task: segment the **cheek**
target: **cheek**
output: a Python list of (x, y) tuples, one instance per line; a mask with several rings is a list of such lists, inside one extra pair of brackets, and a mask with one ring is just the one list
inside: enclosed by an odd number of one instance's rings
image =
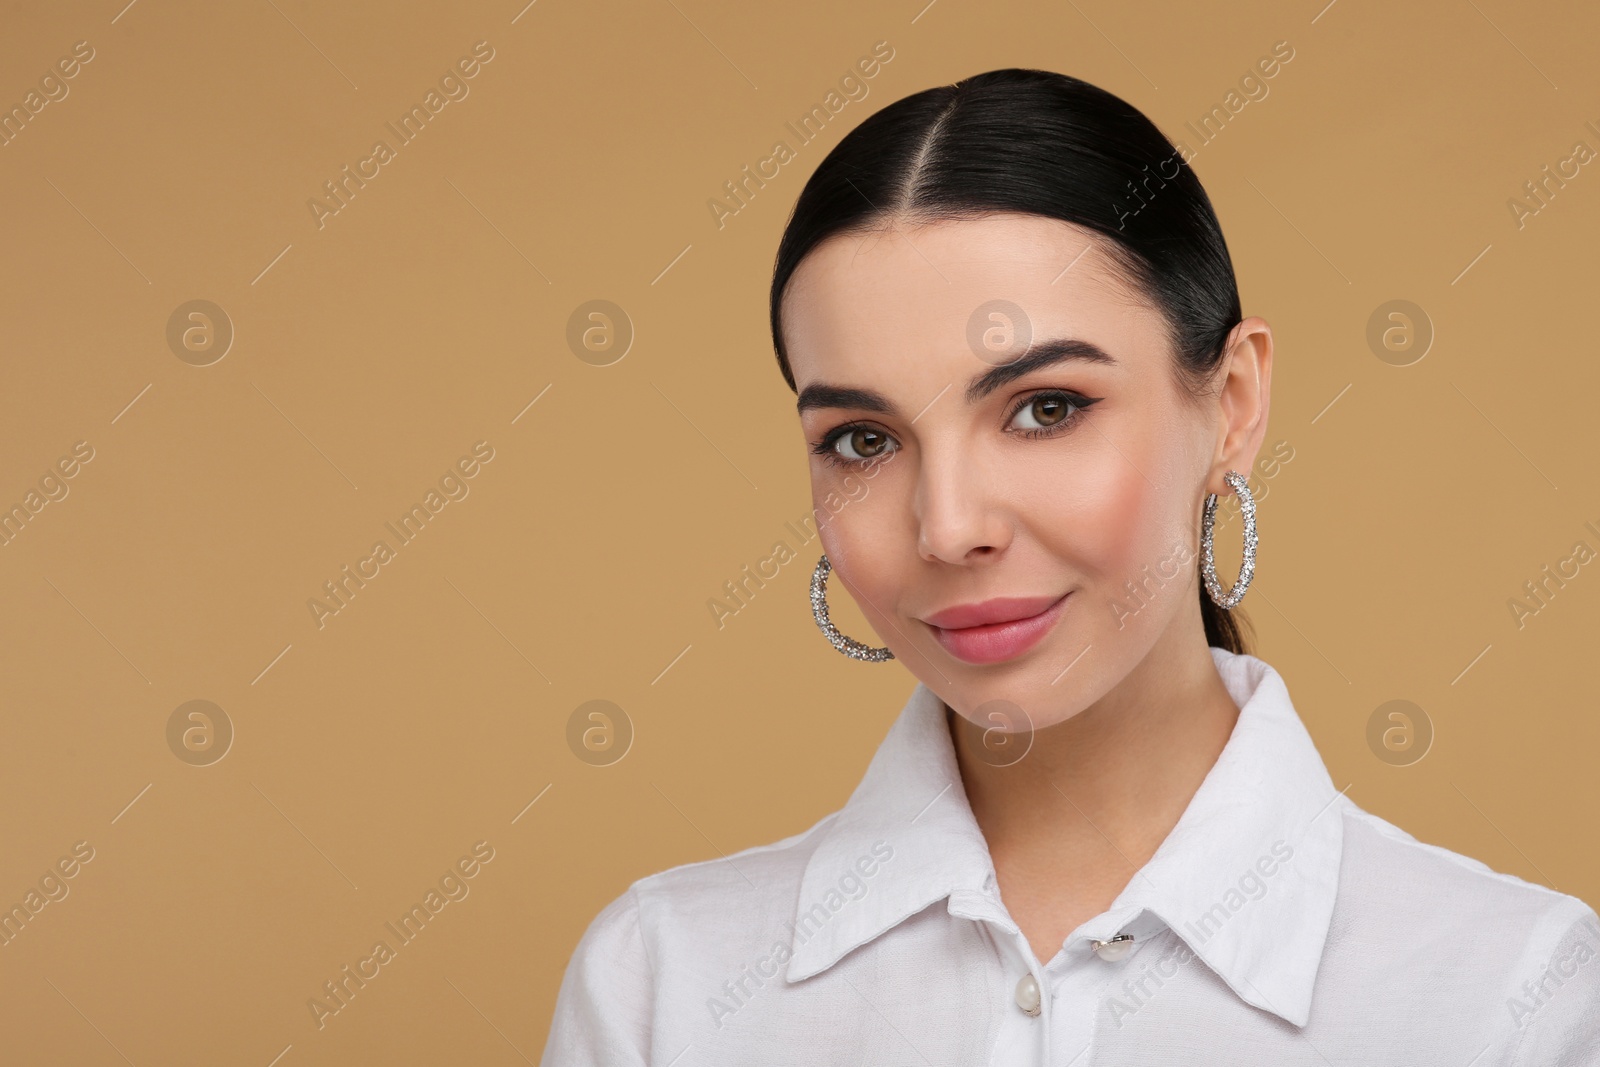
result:
[(1107, 479), (1101, 494), (1100, 507), (1089, 525), (1096, 535), (1101, 558), (1106, 562), (1108, 570), (1119, 573), (1132, 566), (1143, 552), (1150, 529), (1155, 500), (1155, 491), (1147, 480), (1148, 476), (1128, 463), (1121, 463)]
[(873, 480), (858, 474), (844, 477), (832, 475), (813, 477), (812, 506), (820, 543), (819, 551), (828, 554), (832, 571), (828, 589), (846, 584), (864, 612), (874, 616), (878, 607), (892, 612), (901, 579), (894, 568), (904, 565), (905, 545), (896, 542), (895, 505), (888, 472), (882, 472)]
[(1141, 574), (1146, 564), (1153, 568), (1195, 539), (1188, 532), (1189, 521), (1181, 509), (1185, 495), (1178, 488), (1185, 483), (1181, 464), (1173, 457), (1150, 451), (1139, 454), (1125, 444), (1121, 451), (1095, 457), (1097, 462), (1083, 464), (1059, 481), (1045, 499), (1054, 499), (1048, 523), (1057, 553), (1090, 584), (1115, 597), (1126, 579)]

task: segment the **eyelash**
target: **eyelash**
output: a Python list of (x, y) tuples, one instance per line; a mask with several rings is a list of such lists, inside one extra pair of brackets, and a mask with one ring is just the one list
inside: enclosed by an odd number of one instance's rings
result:
[[(1090, 407), (1103, 398), (1093, 398), (1060, 389), (1047, 389), (1026, 396), (1011, 410), (1006, 419), (1007, 426), (1023, 410), (1039, 399), (1053, 397), (1064, 399), (1074, 409), (1059, 422), (1049, 427), (1023, 429), (1015, 432), (1028, 439), (1034, 439), (1055, 436), (1068, 431), (1078, 423)], [(855, 460), (840, 456), (834, 447), (841, 438), (858, 429), (874, 429), (869, 424), (853, 422), (838, 427), (828, 432), (810, 451), (832, 465), (848, 469), (866, 466), (881, 459), (882, 454), (863, 460)]]

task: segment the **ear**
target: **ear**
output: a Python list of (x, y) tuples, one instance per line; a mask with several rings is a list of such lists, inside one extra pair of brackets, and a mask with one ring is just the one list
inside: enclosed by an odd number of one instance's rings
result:
[(1260, 316), (1251, 316), (1241, 321), (1230, 333), (1222, 361), (1216, 445), (1212, 467), (1207, 479), (1206, 492), (1224, 496), (1233, 492), (1223, 477), (1228, 470), (1236, 470), (1248, 479), (1265, 437), (1269, 414), (1273, 340), (1270, 326)]

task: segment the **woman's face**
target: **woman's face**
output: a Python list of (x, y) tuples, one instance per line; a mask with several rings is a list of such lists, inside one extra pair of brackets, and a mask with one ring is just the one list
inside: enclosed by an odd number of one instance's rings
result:
[(797, 386), (820, 536), (836, 577), (852, 595), (878, 635), (850, 634), (869, 644), (883, 644), (950, 706), (973, 721), (987, 721), (994, 699), (1021, 706), (1032, 728), (1042, 728), (1083, 711), (1138, 666), (1174, 621), (1199, 629), (1197, 570), (1200, 517), (1206, 492), (1229, 493), (1220, 475), (1230, 467), (1248, 473), (1265, 428), (1265, 400), (1255, 432), (1231, 433), (1217, 400), (1199, 406), (1182, 401), (1163, 319), (1156, 308), (1118, 279), (1102, 247), (1081, 227), (1037, 216), (1010, 213), (864, 235), (838, 235), (816, 247), (793, 274), (782, 307), (784, 337)]

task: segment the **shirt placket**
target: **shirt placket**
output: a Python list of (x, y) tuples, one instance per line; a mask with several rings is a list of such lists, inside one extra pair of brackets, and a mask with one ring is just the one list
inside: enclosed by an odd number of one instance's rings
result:
[(1046, 996), (1052, 1007), (1049, 1059), (1050, 1067), (1086, 1067), (1090, 1062), (1088, 1051), (1092, 1040), (1096, 1014), (1110, 971), (1119, 968), (1121, 963), (1109, 963), (1097, 957), (1086, 940), (1069, 941), (1044, 970), (1048, 988)]
[(1134, 939), (1124, 948), (1097, 949), (1093, 939), (1083, 935), (1082, 928), (1069, 938), (1044, 970), (1052, 988), (1049, 996), (1055, 1008), (1050, 1037), (1050, 1067), (1091, 1067), (1101, 1059), (1093, 1051), (1100, 1010), (1107, 997), (1134, 973), (1134, 967), (1153, 938), (1164, 928), (1160, 920), (1141, 915), (1117, 928)]
[[(994, 995), (1001, 1018), (989, 1065), (998, 1067), (1090, 1067), (1095, 1059), (1091, 1051), (1097, 1014), (1110, 984), (1122, 981), (1150, 938), (1159, 930), (1160, 923), (1144, 916), (1119, 928), (1137, 935), (1129, 949), (1103, 959), (1081, 928), (1046, 965), (1041, 966), (1026, 939), (1005, 910), (990, 882), (981, 890), (952, 893), (949, 908), (951, 914), (978, 921), (997, 953), (1004, 988)], [(1023, 1004), (1033, 1002), (1022, 982), (1031, 976), (1038, 992), (1038, 1015), (1029, 1015)]]
[[(1049, 1048), (1052, 1007), (1047, 977), (1021, 933), (992, 894), (979, 892), (959, 892), (951, 895), (950, 914), (978, 922), (996, 952), (1001, 977), (1000, 988), (995, 989), (985, 1009), (1000, 1014), (996, 1037), (988, 1063), (990, 1067), (1046, 1067), (1050, 1062)], [(1038, 991), (1038, 1015), (1028, 1014), (1023, 1004), (1028, 1001), (1024, 980), (1032, 979)]]

